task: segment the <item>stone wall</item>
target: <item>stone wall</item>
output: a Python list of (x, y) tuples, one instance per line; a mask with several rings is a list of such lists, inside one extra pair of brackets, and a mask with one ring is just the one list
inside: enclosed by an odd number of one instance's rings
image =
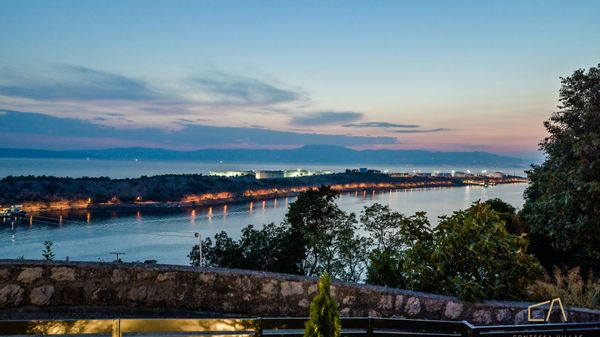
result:
[[(0, 260), (0, 309), (32, 307), (100, 307), (163, 308), (256, 316), (307, 316), (310, 301), (316, 292), (316, 279), (290, 275), (226, 269), (200, 269), (178, 266), (102, 263), (56, 262)], [(388, 288), (337, 282), (333, 282), (332, 292), (339, 304), (342, 316), (365, 316), (463, 320), (476, 324), (518, 324), (527, 322), (527, 303), (511, 302), (491, 302), (473, 303), (460, 301), (456, 298)], [(600, 310), (566, 308), (570, 321), (600, 321)]]

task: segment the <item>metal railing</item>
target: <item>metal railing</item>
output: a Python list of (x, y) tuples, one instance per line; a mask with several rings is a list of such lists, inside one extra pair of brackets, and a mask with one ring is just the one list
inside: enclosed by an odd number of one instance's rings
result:
[[(274, 337), (295, 337), (303, 335), (306, 318), (251, 318), (247, 319), (109, 319), (87, 320), (40, 320), (18, 321), (0, 321), (0, 336), (53, 335), (87, 335), (120, 337), (129, 336), (231, 336)], [(342, 336), (361, 337), (408, 336), (431, 337), (447, 337), (454, 336), (477, 337), (481, 336), (497, 337), (567, 336), (571, 337), (588, 336), (600, 336), (600, 322), (579, 323), (514, 325), (474, 326), (467, 322), (385, 318), (360, 317), (358, 318), (341, 318)]]

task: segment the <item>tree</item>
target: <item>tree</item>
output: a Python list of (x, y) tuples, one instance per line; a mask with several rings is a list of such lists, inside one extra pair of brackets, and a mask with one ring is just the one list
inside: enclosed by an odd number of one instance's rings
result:
[[(485, 298), (492, 299), (519, 299), (525, 296), (527, 286), (532, 282), (540, 268), (536, 258), (527, 253), (528, 242), (525, 235), (517, 235), (509, 233), (499, 215), (487, 205), (478, 202), (466, 210), (455, 211), (451, 216), (442, 217), (437, 227), (432, 229), (423, 211), (409, 218), (399, 215), (392, 216), (397, 237), (393, 240), (398, 243), (393, 249), (375, 249), (371, 255), (371, 263), (369, 267), (368, 282), (378, 284), (429, 292), (434, 292), (457, 296), (470, 300)], [(381, 211), (385, 213), (390, 211), (382, 207)]]
[(505, 224), (506, 228), (509, 233), (519, 235), (523, 233), (529, 234), (529, 229), (527, 225), (522, 221), (518, 213), (516, 208), (500, 199), (501, 198), (495, 198), (484, 201), (486, 202), (481, 203), (484, 205), (489, 205), (490, 209), (496, 211), (501, 219)]
[[(213, 241), (207, 238), (203, 244), (204, 264), (209, 266), (258, 270), (315, 276), (327, 272), (334, 277), (344, 280), (356, 282), (362, 280), (366, 268), (369, 244), (366, 238), (356, 234), (357, 220), (353, 213), (347, 214), (338, 207), (333, 200), (340, 194), (330, 188), (322, 187), (318, 189), (310, 189), (300, 194), (297, 200), (290, 205), (285, 221), (280, 225), (268, 224), (259, 230), (250, 225), (243, 229), (239, 240), (234, 240), (224, 232), (216, 234)], [(198, 246), (194, 246), (189, 256), (192, 265), (198, 265), (199, 254)]]
[(352, 213), (348, 214), (339, 208), (335, 201), (339, 197), (339, 193), (327, 186), (322, 186), (317, 189), (310, 189), (300, 194), (297, 200), (290, 205), (285, 221), (290, 230), (290, 240), (286, 245), (286, 255), (295, 265), (300, 274), (314, 276), (327, 272), (333, 277), (348, 280), (359, 280), (365, 268), (364, 239), (355, 234), (357, 227), (356, 216)]
[(50, 261), (54, 259), (55, 255), (52, 249), (53, 242), (51, 241), (44, 241), (43, 246), (44, 244), (44, 249), (42, 253), (44, 260)]
[(304, 337), (340, 337), (341, 331), (341, 324), (339, 314), (339, 307), (330, 294), (330, 287), (331, 279), (329, 274), (325, 273), (320, 278), (318, 282), (318, 293), (313, 300), (310, 306), (310, 320), (305, 323), (305, 330)]
[[(259, 231), (250, 225), (242, 229), (241, 237), (237, 241), (228, 236), (226, 232), (222, 231), (214, 236), (214, 243), (209, 237), (202, 242), (203, 266), (211, 266), (227, 268), (233, 268), (279, 272), (289, 272), (288, 266), (284, 265), (282, 258), (286, 253), (286, 243), (290, 241), (289, 237), (289, 229), (284, 226), (278, 226), (272, 223), (263, 226)], [(191, 265), (196, 266), (200, 266), (198, 245), (195, 245), (189, 255)]]
[[(477, 202), (467, 210), (454, 212), (451, 216), (443, 217), (434, 231), (434, 241), (432, 246), (421, 245), (409, 257), (410, 263), (405, 265), (414, 273), (410, 279), (414, 287), (420, 283), (426, 292), (442, 289), (444, 293), (456, 295), (469, 300), (485, 298), (490, 299), (523, 299), (526, 295), (526, 288), (537, 276), (541, 269), (535, 257), (527, 253), (528, 241), (525, 234), (517, 235), (509, 233), (499, 215), (488, 206)], [(430, 262), (427, 266), (418, 261), (430, 257)]]
[[(315, 240), (319, 240), (319, 233), (325, 226), (327, 221), (340, 215), (340, 211), (335, 203), (335, 199), (339, 198), (339, 193), (327, 186), (322, 186), (317, 189), (312, 188), (299, 194), (297, 200), (290, 204), (285, 219), (285, 223), (289, 225), (292, 241), (288, 242), (288, 258), (290, 264), (294, 264), (297, 274), (310, 275), (318, 275), (309, 261), (311, 253), (314, 256), (319, 253), (315, 250), (309, 253), (309, 246), (314, 244)], [(321, 237), (321, 243), (331, 238)]]
[(401, 274), (403, 269), (403, 261), (407, 248), (413, 247), (420, 244), (420, 241), (432, 242), (430, 225), (425, 213), (418, 213), (411, 217), (407, 217), (400, 213), (391, 211), (389, 207), (376, 203), (365, 208), (361, 217), (361, 222), (365, 231), (369, 233), (369, 241), (371, 249), (369, 256), (369, 262), (367, 272), (367, 283), (382, 285), (392, 287), (404, 288), (408, 286)]
[(532, 244), (536, 254), (547, 268), (559, 264), (574, 267), (580, 265), (584, 268), (593, 268), (600, 271), (600, 65), (587, 70), (579, 69), (567, 78), (561, 78), (562, 85), (559, 92), (560, 106), (543, 125), (550, 135), (542, 140), (539, 148), (546, 153), (546, 160), (540, 165), (535, 165), (528, 171), (529, 185), (525, 192), (525, 203), (521, 215), (530, 227)]

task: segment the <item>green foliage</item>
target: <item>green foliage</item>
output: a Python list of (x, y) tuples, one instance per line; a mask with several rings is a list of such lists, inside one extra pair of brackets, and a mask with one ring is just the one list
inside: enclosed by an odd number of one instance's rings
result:
[[(345, 216), (335, 203), (340, 194), (327, 186), (322, 186), (317, 189), (310, 189), (300, 194), (295, 202), (291, 203), (285, 218), (285, 222), (290, 228), (291, 235), (294, 239), (288, 248), (289, 254), (296, 266), (298, 273), (312, 276), (321, 274), (327, 267), (322, 266), (328, 264), (329, 257), (327, 250), (335, 236), (334, 226), (344, 222)], [(345, 223), (352, 227), (352, 223)]]
[(375, 249), (371, 255), (368, 281), (373, 283), (416, 290), (454, 295), (470, 300), (485, 298), (492, 299), (522, 299), (526, 294), (526, 288), (532, 282), (540, 268), (536, 258), (526, 253), (528, 242), (525, 236), (510, 234), (498, 214), (487, 205), (476, 203), (467, 210), (456, 211), (453, 215), (442, 217), (438, 226), (432, 229), (423, 212), (407, 218), (398, 214), (392, 215), (397, 229), (397, 246), (393, 249), (381, 250)]
[[(206, 265), (219, 267), (247, 269), (289, 273), (295, 271), (285, 264), (287, 262), (286, 253), (286, 246), (287, 242), (291, 241), (289, 229), (284, 226), (278, 226), (272, 223), (266, 225), (260, 230), (255, 229), (251, 224), (243, 229), (240, 239), (236, 241), (231, 238), (223, 231), (215, 235), (213, 244), (209, 237), (203, 241), (203, 253)], [(192, 256), (193, 252), (188, 256)]]
[(53, 242), (51, 241), (44, 241), (43, 246), (44, 244), (44, 250), (42, 251), (42, 255), (44, 259), (45, 260), (50, 261), (54, 259), (55, 255), (52, 249)]
[(305, 323), (305, 330), (304, 337), (340, 337), (341, 331), (341, 324), (339, 314), (339, 307), (330, 294), (330, 287), (331, 279), (329, 274), (325, 273), (320, 278), (318, 282), (318, 293), (313, 300), (310, 306), (310, 320)]
[(544, 124), (549, 134), (540, 144), (540, 149), (546, 153), (546, 161), (538, 166), (533, 166), (528, 175), (530, 182), (525, 194), (526, 201), (522, 213), (523, 218), (531, 228), (531, 238), (535, 253), (547, 268), (561, 263), (571, 267), (578, 266), (600, 270), (600, 65), (587, 70), (579, 69), (569, 77), (561, 79), (560, 99), (561, 105)]
[[(207, 262), (206, 257), (207, 253), (211, 248), (211, 242), (210, 238), (206, 238), (202, 243), (201, 241), (202, 247), (202, 255), (200, 253), (200, 249), (199, 245), (194, 245), (190, 252), (187, 256), (190, 261), (190, 266), (198, 267), (211, 266), (211, 262)], [(213, 264), (215, 267), (219, 265)], [(214, 237), (217, 237), (218, 233), (217, 235)], [(220, 232), (223, 233), (225, 232)]]
[[(338, 196), (337, 192), (327, 187), (311, 189), (300, 194), (297, 200), (290, 205), (286, 219), (281, 225), (269, 224), (258, 230), (250, 225), (243, 229), (239, 240), (233, 240), (225, 231), (215, 235), (214, 240), (206, 239), (203, 244), (203, 251), (206, 265), (230, 268), (237, 268), (279, 272), (314, 276), (327, 272), (334, 277), (356, 282), (362, 279), (366, 266), (368, 240), (356, 234), (357, 221), (354, 214), (346, 214), (333, 202)], [(199, 252), (196, 245), (188, 255), (192, 265), (198, 265)]]
[(498, 198), (495, 198), (484, 201), (482, 204), (487, 205), (493, 210), (497, 212), (501, 220), (505, 222), (505, 226), (509, 233), (519, 235), (524, 233), (527, 234), (529, 233), (529, 229), (525, 223), (521, 219), (517, 212), (516, 208), (509, 204)]
[[(513, 207), (499, 200), (473, 204), (469, 209), (455, 212), (450, 216), (442, 217), (438, 227), (432, 228), (424, 211), (408, 217), (379, 204), (366, 207), (360, 218), (366, 237), (358, 234), (358, 223), (354, 214), (346, 214), (335, 203), (338, 193), (326, 187), (304, 191), (290, 207), (286, 219), (281, 225), (269, 224), (260, 229), (249, 226), (243, 229), (239, 240), (234, 240), (224, 232), (215, 235), (214, 241), (207, 237), (202, 245), (205, 266), (248, 269), (309, 275), (327, 274), (339, 279), (356, 282), (362, 281), (365, 268), (367, 283), (409, 289), (455, 295), (471, 300), (484, 298), (493, 299), (522, 299), (526, 294), (527, 287), (536, 277), (541, 268), (534, 256), (527, 254), (528, 244), (527, 235), (519, 231), (517, 225), (510, 233), (505, 226), (507, 219), (519, 224)], [(199, 265), (199, 251), (196, 245), (188, 256), (192, 265)]]
[(401, 276), (402, 271), (402, 257), (400, 251), (386, 250), (374, 249), (369, 256), (369, 264), (367, 270), (367, 278), (366, 282), (370, 284), (380, 285), (397, 288), (404, 288), (405, 286), (404, 280)]
[(361, 222), (365, 231), (369, 233), (369, 240), (372, 250), (369, 255), (369, 263), (367, 271), (367, 283), (382, 285), (392, 287), (407, 288), (408, 284), (403, 276), (403, 263), (408, 247), (418, 246), (421, 240), (432, 241), (429, 222), (424, 213), (420, 212), (411, 217), (407, 217), (400, 213), (391, 211), (389, 207), (377, 203), (366, 207), (361, 217)]

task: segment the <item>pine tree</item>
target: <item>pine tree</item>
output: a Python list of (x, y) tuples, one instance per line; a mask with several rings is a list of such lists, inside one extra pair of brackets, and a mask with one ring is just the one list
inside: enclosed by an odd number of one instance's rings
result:
[(44, 247), (45, 247), (42, 253), (44, 260), (50, 261), (54, 259), (55, 255), (51, 248), (53, 244), (53, 242), (51, 241), (44, 241)]
[(305, 330), (304, 337), (340, 337), (341, 331), (341, 326), (339, 314), (339, 307), (330, 294), (330, 290), (331, 278), (329, 274), (325, 273), (320, 278), (318, 282), (318, 293), (313, 300), (310, 306), (310, 320), (305, 323)]

